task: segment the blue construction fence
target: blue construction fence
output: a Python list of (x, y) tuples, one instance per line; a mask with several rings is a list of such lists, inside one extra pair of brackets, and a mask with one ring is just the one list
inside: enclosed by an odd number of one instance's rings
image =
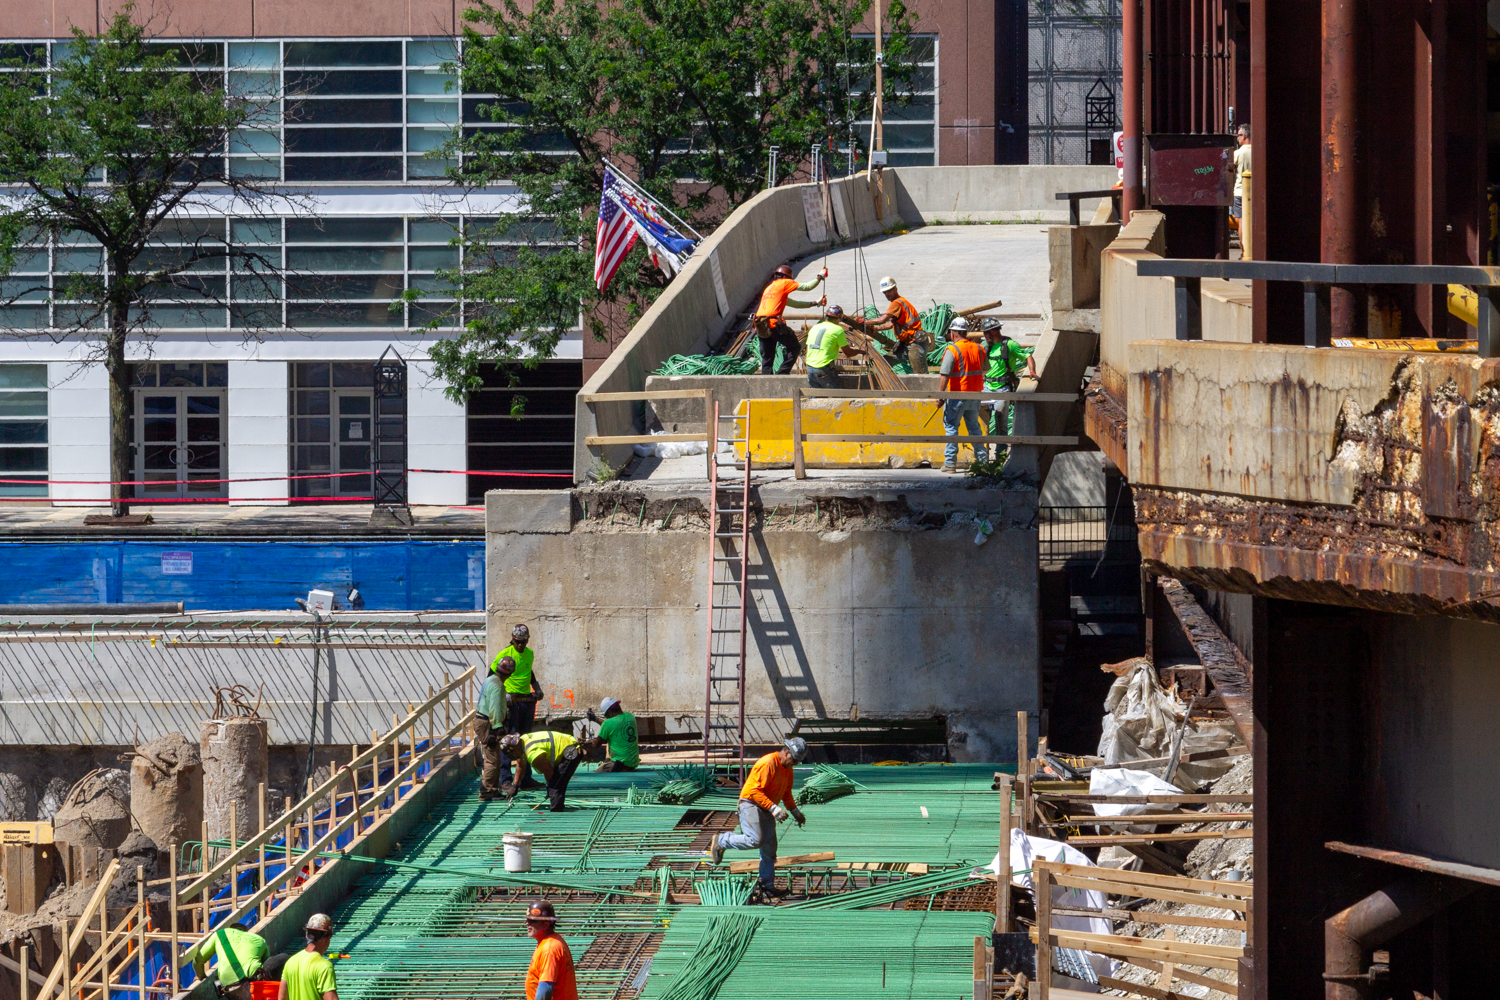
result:
[(312, 589), (332, 590), (341, 608), (349, 608), (348, 591), (357, 590), (364, 611), (471, 611), (484, 609), (484, 542), (476, 541), (400, 541), (347, 544), (281, 541), (251, 542), (130, 541), (0, 543), (0, 558), (8, 568), (0, 576), (0, 604), (86, 603), (99, 604), (182, 601), (190, 611), (298, 610), (294, 600)]

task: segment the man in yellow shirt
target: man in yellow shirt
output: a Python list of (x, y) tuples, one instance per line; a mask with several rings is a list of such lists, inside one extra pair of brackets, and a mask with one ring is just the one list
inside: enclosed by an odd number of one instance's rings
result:
[[(216, 978), (220, 994), (240, 1000), (248, 1000), (250, 995), (249, 982), (274, 977), (262, 974), (266, 968), (269, 951), (265, 939), (238, 926), (220, 926), (197, 947), (192, 956), (193, 971), (198, 979)], [(217, 958), (213, 971), (209, 971), (207, 965), (211, 958)], [(287, 956), (279, 956), (284, 963)]]
[(762, 889), (771, 896), (785, 896), (787, 891), (776, 889), (774, 882), (777, 838), (775, 824), (791, 817), (801, 826), (807, 821), (792, 796), (793, 776), (792, 764), (805, 760), (808, 747), (801, 737), (787, 739), (783, 748), (758, 759), (741, 790), (739, 801), (740, 831), (715, 835), (707, 852), (712, 864), (719, 865), (726, 849), (752, 850), (758, 847), (760, 852), (759, 879)]
[(864, 352), (847, 345), (847, 329), (843, 324), (843, 310), (836, 304), (828, 307), (825, 313), (825, 319), (808, 329), (806, 341), (806, 363), (809, 385), (814, 388), (840, 389), (835, 363), (839, 354), (849, 357), (856, 357)]
[(279, 991), (279, 1000), (338, 1000), (335, 974), (331, 963), (326, 956), (331, 939), (332, 925), (330, 916), (319, 913), (310, 917), (303, 929), (307, 947), (288, 960), (283, 968)]
[(567, 786), (578, 766), (585, 758), (585, 749), (574, 737), (565, 733), (545, 730), (523, 735), (510, 734), (505, 737), (501, 745), (507, 756), (529, 764), (542, 774), (546, 782), (546, 793), (551, 811), (560, 811), (564, 809)]

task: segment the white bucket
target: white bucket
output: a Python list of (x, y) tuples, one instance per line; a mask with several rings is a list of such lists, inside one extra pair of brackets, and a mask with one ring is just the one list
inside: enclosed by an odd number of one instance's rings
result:
[(505, 871), (512, 873), (525, 873), (531, 870), (531, 843), (533, 834), (529, 832), (511, 832), (503, 835), (502, 840), (504, 853)]

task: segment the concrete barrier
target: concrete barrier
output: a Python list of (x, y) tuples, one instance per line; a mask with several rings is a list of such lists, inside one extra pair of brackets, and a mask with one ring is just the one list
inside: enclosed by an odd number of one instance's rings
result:
[[(1067, 223), (1069, 203), (1055, 199), (1058, 192), (1106, 190), (1117, 182), (1117, 170), (1112, 166), (1022, 165), (1018, 166), (906, 167), (893, 171), (896, 176), (896, 210), (907, 224), (1008, 222)], [(1104, 199), (1081, 201), (1080, 214), (1087, 218)]]

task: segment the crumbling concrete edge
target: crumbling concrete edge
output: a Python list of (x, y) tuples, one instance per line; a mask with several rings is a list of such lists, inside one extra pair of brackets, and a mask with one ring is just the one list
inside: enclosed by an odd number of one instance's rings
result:
[[(295, 940), (309, 917), (316, 913), (331, 913), (350, 893), (358, 880), (377, 866), (369, 861), (346, 858), (326, 865), (305, 884), (299, 894), (282, 905), (254, 927), (253, 931), (265, 938), (273, 954)], [(397, 844), (429, 815), (438, 802), (457, 784), (472, 773), (474, 766), (473, 747), (440, 764), (412, 794), (347, 849), (369, 858), (383, 858), (389, 855)]]

